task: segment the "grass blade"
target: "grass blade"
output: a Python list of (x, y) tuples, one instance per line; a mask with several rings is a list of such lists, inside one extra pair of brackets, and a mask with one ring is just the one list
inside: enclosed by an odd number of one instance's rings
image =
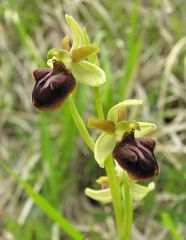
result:
[(14, 177), (17, 182), (22, 186), (29, 196), (52, 220), (59, 224), (59, 225), (72, 239), (77, 240), (82, 240), (83, 238), (82, 234), (75, 229), (72, 225), (72, 224), (56, 211), (56, 209), (40, 195), (40, 194), (33, 190), (33, 189), (28, 183), (23, 180), (6, 165), (1, 161), (0, 160), (0, 164), (5, 171), (9, 174)]

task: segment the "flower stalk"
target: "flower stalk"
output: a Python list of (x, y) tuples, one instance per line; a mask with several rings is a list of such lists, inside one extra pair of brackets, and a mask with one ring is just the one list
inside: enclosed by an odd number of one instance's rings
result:
[[(105, 167), (107, 175), (109, 179), (109, 183), (111, 191), (113, 205), (116, 221), (117, 228), (118, 234), (118, 239), (122, 239), (122, 228), (123, 216), (123, 212), (121, 198), (120, 191), (120, 187), (116, 177), (114, 164), (111, 155), (107, 158), (107, 159), (105, 163)], [(98, 88), (94, 88), (93, 90), (96, 104), (98, 117), (101, 119), (105, 119), (103, 111), (103, 108), (101, 100), (100, 89)]]
[(122, 234), (123, 239), (124, 239), (128, 240), (130, 237), (132, 225), (133, 211), (133, 202), (132, 195), (130, 189), (128, 177), (126, 173), (124, 173), (123, 176), (124, 180), (123, 178), (122, 195), (123, 200), (125, 215), (124, 213), (124, 218), (122, 230), (123, 231)]
[(72, 117), (75, 124), (81, 136), (86, 144), (93, 153), (94, 150), (94, 143), (91, 137), (90, 136), (85, 124), (80, 115), (77, 109), (72, 95), (70, 95), (69, 98), (69, 105)]

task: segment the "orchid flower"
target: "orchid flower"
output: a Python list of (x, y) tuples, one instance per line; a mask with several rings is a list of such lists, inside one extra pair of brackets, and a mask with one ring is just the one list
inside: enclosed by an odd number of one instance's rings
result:
[(156, 124), (150, 123), (138, 122), (134, 120), (125, 120), (126, 111), (125, 113), (126, 107), (131, 106), (136, 106), (142, 104), (142, 100), (126, 100), (121, 102), (110, 109), (107, 115), (107, 120), (103, 120), (94, 118), (89, 118), (88, 123), (88, 127), (97, 128), (104, 131), (98, 138), (95, 144), (94, 152), (94, 156), (100, 167), (104, 167), (104, 164), (108, 156), (112, 153), (113, 157), (122, 168), (127, 171), (131, 178), (136, 179), (144, 179), (152, 177), (159, 174), (159, 170), (157, 162), (154, 155), (154, 148), (156, 143), (154, 139), (148, 138), (141, 138), (145, 135), (156, 129)]
[(50, 68), (37, 69), (33, 72), (36, 82), (33, 91), (32, 97), (32, 101), (35, 107), (41, 110), (45, 110), (58, 108), (71, 93), (74, 89), (77, 83), (81, 83), (92, 87), (96, 87), (104, 83), (106, 79), (104, 71), (95, 63), (91, 63), (94, 61), (88, 61), (93, 55), (94, 59), (99, 50), (98, 46), (95, 44), (90, 44), (88, 35), (85, 29), (81, 28), (77, 22), (76, 22), (72, 16), (66, 15), (65, 17), (68, 24), (71, 30), (73, 40), (71, 48), (69, 42), (69, 37), (65, 36), (62, 41), (62, 48), (60, 49), (54, 48), (49, 50), (47, 57), (48, 59), (47, 64)]

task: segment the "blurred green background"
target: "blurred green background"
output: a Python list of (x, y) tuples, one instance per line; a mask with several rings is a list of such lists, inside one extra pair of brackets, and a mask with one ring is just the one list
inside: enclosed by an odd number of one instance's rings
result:
[[(143, 99), (144, 103), (142, 107), (128, 112), (128, 118), (157, 123), (158, 129), (153, 135), (157, 140), (156, 154), (161, 170), (161, 175), (155, 179), (156, 189), (142, 201), (135, 204), (133, 231), (132, 239), (142, 240), (186, 239), (186, 129), (186, 0), (157, 0), (147, 1), (132, 0), (101, 1), (75, 0), (68, 1), (52, 0), (48, 1), (0, 0), (0, 7), (0, 159), (13, 169), (20, 177), (30, 183), (34, 189), (38, 192), (81, 231), (85, 234), (85, 239), (114, 239), (115, 231), (111, 206), (95, 203), (84, 196), (84, 190), (86, 186), (98, 187), (95, 182), (96, 178), (104, 174), (104, 170), (100, 169), (79, 135), (72, 121), (67, 102), (56, 112), (47, 112), (41, 113), (35, 110), (31, 102), (31, 96), (34, 83), (32, 71), (37, 68), (46, 66), (46, 53), (51, 48), (60, 46), (62, 37), (70, 31), (64, 19), (65, 12), (73, 16), (81, 25), (85, 25), (92, 40), (98, 42), (101, 49), (100, 60), (107, 77), (107, 82), (102, 89), (102, 98), (105, 112), (119, 101), (130, 98)], [(51, 220), (35, 205), (22, 188), (4, 169), (0, 168), (0, 240), (49, 240), (69, 239), (55, 222)], [(76, 92), (76, 103), (85, 121), (88, 117), (96, 114), (91, 90), (87, 87), (79, 86)]]

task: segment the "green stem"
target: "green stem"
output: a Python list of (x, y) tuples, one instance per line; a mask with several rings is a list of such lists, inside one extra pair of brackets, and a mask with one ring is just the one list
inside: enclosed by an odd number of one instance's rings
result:
[[(115, 215), (117, 228), (118, 232), (118, 239), (122, 239), (122, 235), (123, 229), (122, 231), (123, 223), (123, 211), (121, 198), (120, 191), (120, 186), (117, 180), (115, 172), (115, 168), (113, 160), (111, 156), (109, 156), (105, 162), (105, 167), (107, 175), (109, 178), (109, 183), (111, 191), (112, 197), (113, 206)], [(93, 88), (96, 105), (97, 109), (98, 117), (102, 119), (105, 119), (104, 115), (103, 110), (100, 93), (100, 89), (97, 87), (95, 88)]]
[(105, 162), (105, 167), (107, 175), (109, 178), (109, 185), (111, 190), (113, 206), (115, 215), (117, 228), (118, 232), (118, 239), (123, 239), (121, 238), (122, 234), (123, 230), (122, 231), (123, 223), (123, 212), (121, 199), (120, 194), (120, 187), (117, 180), (115, 172), (115, 168), (113, 160), (111, 156), (109, 156)]
[[(121, 198), (120, 193), (120, 187), (116, 177), (115, 171), (115, 167), (111, 156), (109, 157), (108, 157), (105, 163), (105, 167), (109, 180), (112, 196), (113, 206), (116, 219), (116, 221), (118, 232), (118, 237), (120, 240), (122, 235), (123, 218), (123, 214)], [(70, 96), (69, 97), (69, 102), (71, 114), (75, 124), (87, 146), (94, 152), (94, 143), (91, 137), (90, 136), (88, 131), (80, 115), (79, 114), (74, 102), (72, 95)], [(96, 100), (96, 104), (99, 118), (105, 119), (104, 118), (103, 109), (102, 107), (100, 95), (99, 90), (99, 88), (94, 88), (94, 92)]]
[(92, 152), (94, 151), (94, 143), (91, 137), (90, 136), (86, 126), (79, 113), (74, 102), (73, 97), (71, 94), (68, 98), (69, 100), (70, 109), (73, 120), (84, 141)]
[(104, 114), (102, 105), (101, 100), (100, 91), (99, 87), (94, 87), (93, 89), (94, 97), (96, 105), (98, 116), (100, 119), (104, 119)]
[(124, 240), (129, 240), (131, 231), (132, 224), (133, 212), (133, 205), (132, 196), (129, 185), (127, 173), (125, 173), (123, 174), (124, 178), (123, 184), (124, 188), (123, 196), (125, 212), (124, 219), (123, 228), (123, 233), (122, 235)]

